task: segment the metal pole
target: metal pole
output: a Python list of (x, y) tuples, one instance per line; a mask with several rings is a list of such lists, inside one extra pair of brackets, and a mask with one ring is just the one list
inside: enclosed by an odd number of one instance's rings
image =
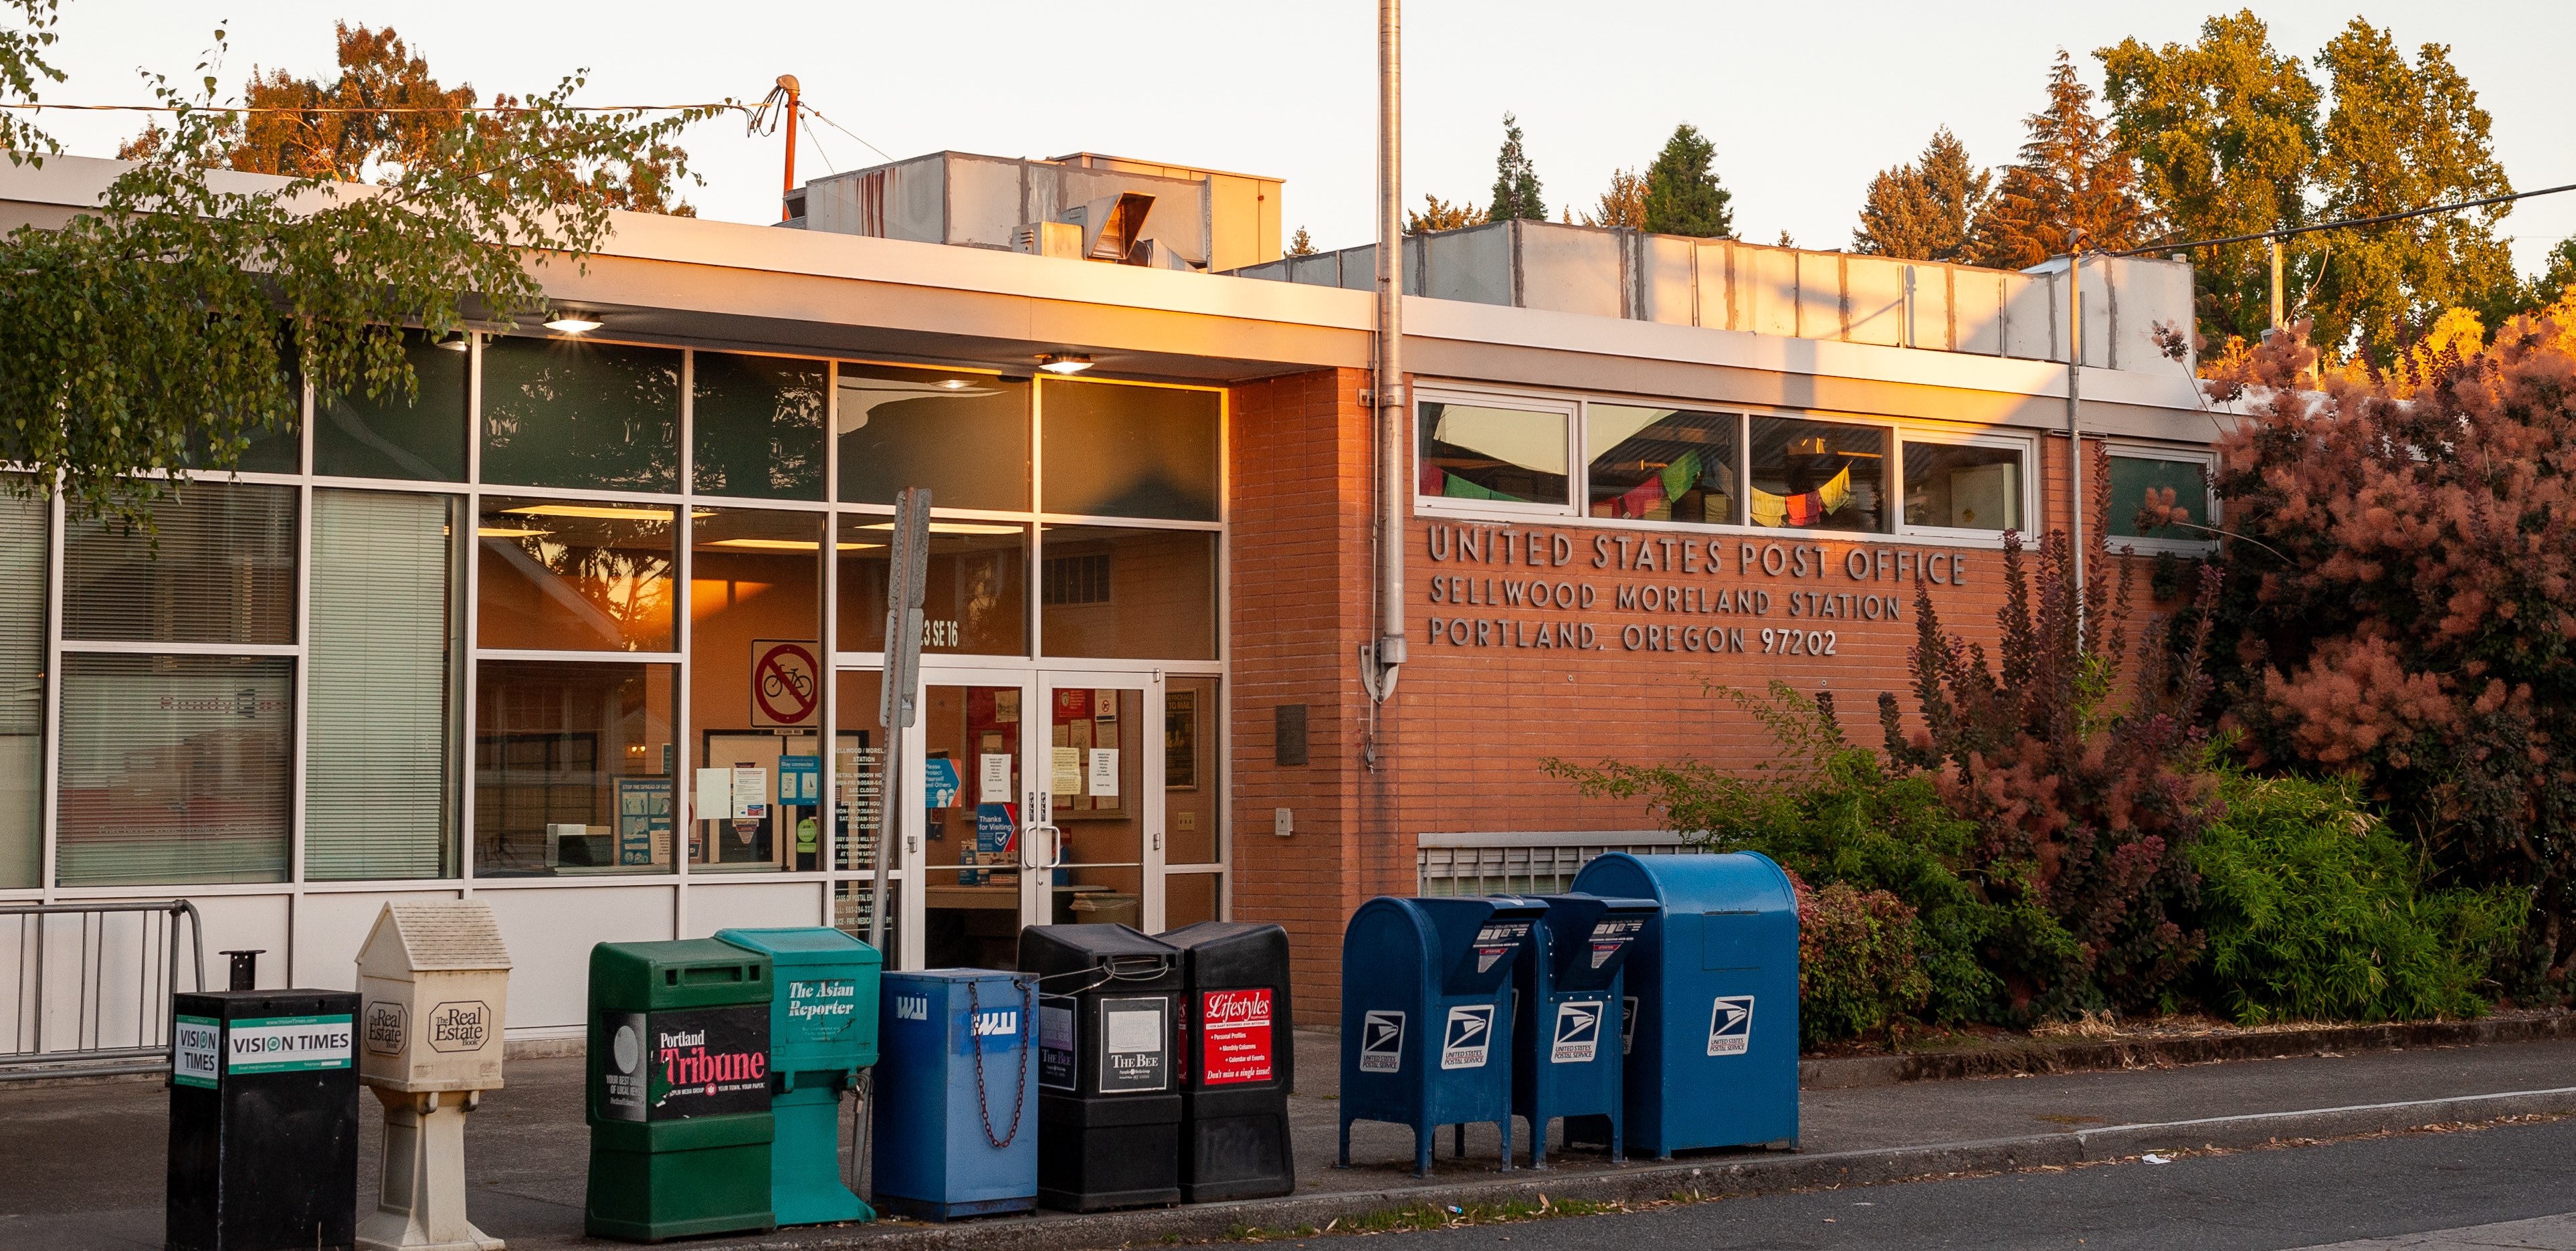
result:
[(2080, 374), (2083, 350), (2080, 281), (2082, 230), (2071, 231), (2069, 263), (2069, 319), (2066, 420), (2070, 451), (2068, 472), (2072, 561), (2071, 570), (2074, 583), (2073, 607), (2079, 645), (2085, 630), (2086, 543), (2084, 525), (2084, 457), (2080, 419)]
[(2276, 237), (2270, 240), (2269, 252), (2270, 266), (2269, 315), (2268, 327), (2276, 331), (2283, 326), (2283, 253), (2280, 239)]
[(779, 75), (776, 86), (786, 93), (785, 116), (785, 155), (781, 211), (781, 221), (793, 220), (786, 197), (796, 189), (795, 163), (801, 85), (794, 75)]
[(1406, 652), (1403, 565), (1404, 522), (1412, 478), (1406, 447), (1406, 407), (1401, 363), (1402, 237), (1400, 217), (1400, 0), (1379, 0), (1378, 57), (1379, 81), (1379, 226), (1376, 253), (1377, 317), (1377, 369), (1372, 396), (1377, 407), (1380, 472), (1379, 595), (1380, 621), (1371, 659), (1375, 671), (1371, 694), (1380, 704), (1391, 698)]
[(888, 606), (879, 718), (885, 736), (880, 779), (880, 807), (872, 879), (869, 942), (883, 954), (890, 865), (901, 835), (901, 751), (904, 731), (917, 717), (919, 664), (931, 490), (915, 486), (900, 492), (889, 551)]

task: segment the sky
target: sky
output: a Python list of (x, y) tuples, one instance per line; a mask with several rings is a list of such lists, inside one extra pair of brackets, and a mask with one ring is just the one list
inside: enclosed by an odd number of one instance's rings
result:
[[(1306, 226), (1323, 248), (1368, 242), (1374, 179), (1374, 4), (1367, 0), (1255, 4), (1136, 0), (1110, 7), (1023, 3), (678, 4), (639, 0), (593, 5), (277, 0), (215, 5), (168, 0), (67, 0), (55, 61), (70, 77), (43, 98), (66, 103), (148, 103), (140, 69), (191, 80), (219, 22), (230, 29), (219, 84), (230, 95), (258, 68), (318, 77), (332, 72), (334, 20), (395, 26), (446, 84), (525, 93), (587, 68), (583, 102), (624, 105), (759, 99), (780, 73), (792, 73), (825, 119), (799, 147), (806, 176), (944, 149), (1039, 158), (1084, 150), (1284, 178), (1284, 229)], [(1912, 159), (1936, 125), (1949, 125), (1981, 165), (2011, 161), (2057, 48), (2075, 53), (2098, 88), (2093, 50), (2132, 35), (2152, 43), (2190, 40), (2213, 5), (1861, 0), (1837, 4), (1624, 3), (1605, 6), (1416, 0), (1405, 12), (1405, 198), (1488, 199), (1504, 111), (1518, 115), (1550, 206), (1591, 207), (1614, 169), (1646, 165), (1677, 122), (1690, 121), (1712, 138), (1742, 238), (1845, 247), (1872, 173)], [(2259, 5), (2278, 49), (2309, 58), (2359, 11), (2406, 47), (2444, 43), (2492, 116), (2494, 147), (2517, 190), (2576, 182), (2576, 4), (2565, 0), (2477, 0), (2473, 3), (2293, 0)], [(708, 218), (774, 221), (783, 141), (722, 119), (700, 124), (684, 140), (705, 183), (685, 196)], [(2576, 228), (2576, 191), (2523, 203), (2504, 222), (2524, 271)], [(73, 151), (106, 156), (141, 124), (133, 114), (44, 115), (44, 123)]]

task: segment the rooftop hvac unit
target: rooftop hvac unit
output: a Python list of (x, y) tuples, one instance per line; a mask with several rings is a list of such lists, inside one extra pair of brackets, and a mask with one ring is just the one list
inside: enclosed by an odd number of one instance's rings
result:
[(1065, 259), (1081, 259), (1083, 255), (1083, 228), (1076, 222), (1035, 222), (1022, 225), (1016, 233), (1014, 250), (1034, 255)]
[(1135, 244), (1155, 200), (1154, 195), (1138, 192), (1125, 192), (1066, 211), (1065, 219), (1081, 228), (1083, 241), (1082, 256), (1090, 259), (1116, 262), (1125, 260)]

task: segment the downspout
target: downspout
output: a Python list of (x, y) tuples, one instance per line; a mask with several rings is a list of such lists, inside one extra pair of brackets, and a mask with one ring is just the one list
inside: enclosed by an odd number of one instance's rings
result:
[(1391, 699), (1406, 654), (1403, 555), (1406, 502), (1411, 490), (1401, 352), (1402, 238), (1400, 218), (1400, 0), (1379, 0), (1378, 64), (1379, 74), (1379, 228), (1375, 259), (1377, 360), (1372, 396), (1378, 415), (1377, 449), (1380, 468), (1377, 571), (1378, 635), (1362, 665), (1372, 699), (1381, 704)]
[(2069, 319), (2066, 427), (2070, 450), (2068, 475), (2072, 545), (2073, 609), (2079, 646), (2085, 635), (2086, 544), (2084, 526), (2084, 459), (2080, 421), (2080, 373), (2083, 350), (2080, 275), (2082, 230), (2071, 231), (2069, 262)]

